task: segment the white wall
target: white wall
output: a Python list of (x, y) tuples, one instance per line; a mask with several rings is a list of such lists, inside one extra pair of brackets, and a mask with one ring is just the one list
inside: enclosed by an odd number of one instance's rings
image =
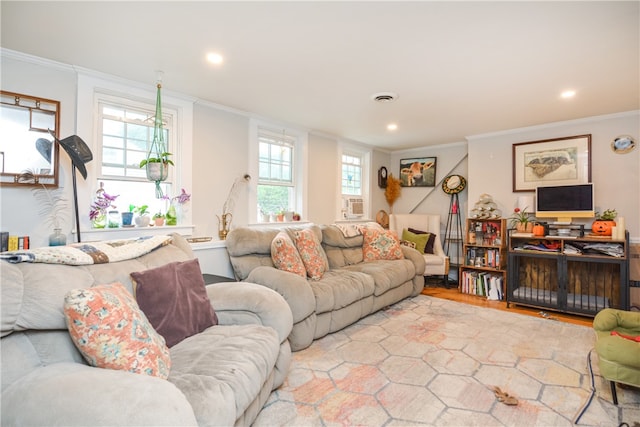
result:
[[(211, 105), (199, 103), (194, 107), (193, 170), (192, 217), (195, 227), (194, 236), (212, 236), (217, 239), (218, 233), (218, 216), (222, 214), (222, 209), (234, 181), (248, 172), (249, 117), (243, 115), (222, 110)], [(248, 224), (247, 196), (250, 186), (243, 186), (239, 192), (233, 214), (232, 225)]]
[[(76, 109), (76, 76), (71, 68), (49, 62), (23, 62), (3, 55), (1, 61), (2, 89), (13, 92), (60, 101), (60, 136), (67, 136), (75, 133)], [(32, 246), (48, 245), (48, 237), (53, 231), (39, 215), (39, 210), (30, 189), (22, 187), (0, 187), (0, 226), (3, 231), (8, 231), (13, 235), (30, 236)], [(63, 231), (68, 232), (74, 227), (71, 164), (69, 157), (61, 150), (60, 154), (59, 177), (60, 187), (65, 188), (65, 196), (70, 208), (66, 214), (61, 214)], [(82, 185), (82, 178), (80, 177), (77, 185)]]
[(315, 223), (333, 223), (337, 217), (338, 203), (340, 194), (337, 186), (340, 182), (335, 179), (340, 173), (340, 162), (338, 156), (339, 149), (337, 140), (328, 137), (311, 134), (309, 138), (308, 155), (308, 198), (307, 202), (308, 212), (304, 218)]
[[(469, 204), (472, 208), (481, 193), (491, 194), (506, 218), (510, 215), (516, 205), (517, 196), (531, 193), (513, 193), (512, 188), (512, 144), (517, 143), (586, 134), (592, 134), (591, 152), (592, 181), (594, 185), (596, 209), (601, 212), (609, 208), (615, 208), (620, 216), (624, 217), (632, 239), (637, 240), (640, 236), (640, 148), (626, 154), (616, 154), (610, 148), (611, 141), (617, 136), (623, 134), (632, 135), (636, 141), (640, 141), (640, 111), (596, 117), (513, 130), (491, 134), (469, 137), (469, 152), (468, 175), (473, 178), (469, 180)], [(582, 220), (586, 225), (590, 225), (593, 220)]]
[[(442, 190), (441, 181), (447, 176), (453, 174), (459, 174), (468, 179), (467, 166), (467, 146), (465, 142), (448, 144), (409, 150), (397, 151), (391, 154), (388, 169), (395, 177), (399, 177), (400, 171), (400, 160), (405, 158), (424, 157), (436, 157), (436, 187), (403, 187), (400, 198), (395, 203), (393, 207), (393, 213), (428, 213), (441, 215), (441, 227), (444, 232), (448, 215), (451, 198)], [(467, 212), (467, 191), (465, 190), (458, 196), (462, 213)], [(467, 216), (463, 214), (462, 223)]]

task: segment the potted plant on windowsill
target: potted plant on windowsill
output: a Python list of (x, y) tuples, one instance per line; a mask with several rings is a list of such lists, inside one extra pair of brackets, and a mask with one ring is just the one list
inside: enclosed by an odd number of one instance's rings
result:
[(165, 217), (165, 215), (160, 212), (157, 212), (157, 213), (153, 215), (154, 224), (157, 226), (161, 226), (164, 225)]
[(143, 205), (134, 207), (133, 212), (138, 215), (133, 219), (137, 227), (147, 227), (150, 223), (151, 219), (150, 215), (148, 211), (148, 205)]

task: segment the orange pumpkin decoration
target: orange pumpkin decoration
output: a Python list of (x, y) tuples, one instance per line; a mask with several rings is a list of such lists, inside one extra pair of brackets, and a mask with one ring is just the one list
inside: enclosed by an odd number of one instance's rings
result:
[(597, 235), (606, 236), (612, 236), (612, 226), (616, 226), (616, 222), (612, 220), (595, 220), (592, 225), (592, 232)]
[(543, 225), (536, 223), (533, 227), (533, 235), (539, 237), (544, 236), (544, 232), (545, 230)]

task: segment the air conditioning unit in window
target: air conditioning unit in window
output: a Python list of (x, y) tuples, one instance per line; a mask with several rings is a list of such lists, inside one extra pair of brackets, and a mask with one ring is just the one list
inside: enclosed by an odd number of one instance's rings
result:
[(347, 216), (350, 218), (355, 218), (364, 216), (364, 200), (361, 198), (348, 198), (347, 201)]

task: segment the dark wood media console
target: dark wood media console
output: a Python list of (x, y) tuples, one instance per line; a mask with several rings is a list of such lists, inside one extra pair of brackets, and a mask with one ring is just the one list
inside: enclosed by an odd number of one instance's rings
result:
[(510, 229), (508, 250), (507, 297), (507, 308), (511, 304), (518, 304), (569, 313), (593, 316), (606, 307), (629, 310), (629, 238), (626, 232), (624, 240), (615, 240), (587, 235), (583, 237), (563, 237), (553, 236), (537, 237), (514, 234)]

